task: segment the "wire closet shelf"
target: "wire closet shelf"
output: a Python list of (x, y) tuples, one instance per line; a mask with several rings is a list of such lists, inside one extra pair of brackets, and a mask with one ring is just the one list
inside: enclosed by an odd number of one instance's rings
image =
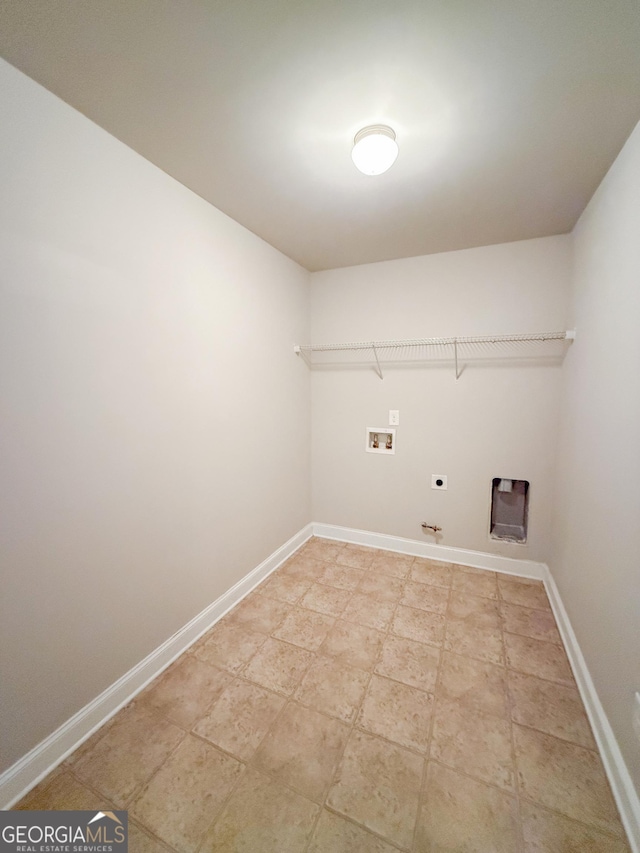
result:
[(495, 335), (435, 337), (400, 340), (385, 340), (338, 343), (296, 345), (294, 351), (303, 358), (309, 367), (362, 365), (368, 363), (373, 364), (379, 376), (383, 379), (382, 364), (396, 364), (404, 362), (423, 362), (435, 360), (448, 360), (454, 362), (456, 379), (460, 378), (463, 369), (460, 365), (460, 359), (517, 359), (548, 358), (557, 360), (563, 357), (566, 351), (566, 345), (575, 339), (575, 330)]

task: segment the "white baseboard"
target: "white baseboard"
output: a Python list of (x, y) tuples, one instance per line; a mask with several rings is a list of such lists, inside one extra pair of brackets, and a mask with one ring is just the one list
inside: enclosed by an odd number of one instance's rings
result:
[(308, 524), (226, 592), (97, 697), (75, 714), (54, 732), (4, 772), (0, 777), (0, 809), (9, 809), (99, 728), (132, 699), (218, 621), (224, 615), (280, 565), (312, 535), (312, 525)]
[(633, 853), (640, 853), (640, 801), (611, 727), (601, 703), (565, 608), (550, 570), (546, 567), (545, 585), (559, 630), (566, 649), (581, 696), (584, 703), (622, 821), (628, 837)]
[(545, 578), (547, 569), (545, 564), (529, 560), (523, 560), (482, 552), (428, 543), (400, 537), (320, 523), (313, 523), (313, 532), (315, 536), (356, 544), (364, 545), (400, 553), (470, 566), (540, 580)]

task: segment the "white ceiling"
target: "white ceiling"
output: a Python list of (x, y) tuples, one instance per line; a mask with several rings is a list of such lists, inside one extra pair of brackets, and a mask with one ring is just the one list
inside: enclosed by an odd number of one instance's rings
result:
[[(633, 0), (57, 0), (0, 0), (0, 55), (195, 192), (307, 268), (315, 270), (569, 232), (640, 116), (640, 4)], [(353, 136), (361, 127), (377, 122), (392, 125), (401, 150), (394, 168), (380, 177), (358, 174), (349, 157)]]

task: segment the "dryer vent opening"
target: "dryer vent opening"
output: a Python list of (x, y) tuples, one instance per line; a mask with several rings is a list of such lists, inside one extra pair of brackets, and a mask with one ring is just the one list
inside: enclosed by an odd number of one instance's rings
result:
[(490, 538), (494, 539), (522, 544), (526, 543), (527, 537), (529, 492), (529, 482), (524, 480), (513, 480), (505, 478), (494, 478), (492, 484)]

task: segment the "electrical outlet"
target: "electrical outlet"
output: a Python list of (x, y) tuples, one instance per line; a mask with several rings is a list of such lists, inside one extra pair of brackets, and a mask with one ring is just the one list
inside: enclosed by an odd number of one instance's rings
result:
[(394, 426), (399, 425), (399, 410), (389, 410), (389, 426)]
[(634, 731), (639, 741), (640, 739), (640, 692), (636, 692), (634, 698), (633, 711), (632, 722)]
[(438, 490), (447, 490), (448, 487), (447, 482), (447, 475), (443, 475), (431, 474), (431, 488)]

